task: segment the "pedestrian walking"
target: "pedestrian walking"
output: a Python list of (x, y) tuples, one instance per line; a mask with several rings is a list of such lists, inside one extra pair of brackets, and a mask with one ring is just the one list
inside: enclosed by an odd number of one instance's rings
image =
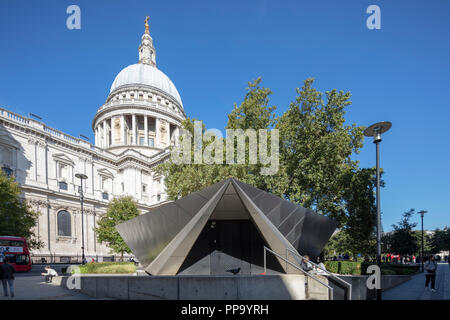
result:
[(435, 283), (437, 267), (437, 264), (435, 260), (434, 256), (430, 256), (430, 257), (426, 263), (425, 263), (424, 267), (426, 274), (425, 273), (426, 278), (426, 282), (425, 287), (427, 289), (431, 279), (431, 288), (432, 292), (435, 292)]
[(9, 259), (6, 255), (3, 260), (3, 264), (0, 265), (0, 278), (2, 282), (4, 294), (5, 297), (8, 297), (8, 285), (9, 287), (9, 292), (11, 297), (14, 297), (14, 274), (15, 270), (13, 266), (9, 263)]

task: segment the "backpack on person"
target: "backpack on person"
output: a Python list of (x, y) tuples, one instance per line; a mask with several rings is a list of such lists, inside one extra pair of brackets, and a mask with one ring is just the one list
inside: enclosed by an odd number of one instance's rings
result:
[(436, 272), (437, 264), (435, 261), (429, 261), (427, 262), (426, 271), (429, 273), (434, 273)]

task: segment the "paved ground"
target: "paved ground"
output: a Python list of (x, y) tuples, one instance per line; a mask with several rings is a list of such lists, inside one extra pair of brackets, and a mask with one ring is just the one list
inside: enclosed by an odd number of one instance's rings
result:
[(450, 300), (450, 268), (448, 263), (438, 263), (435, 288), (437, 291), (433, 293), (430, 288), (431, 284), (430, 282), (428, 289), (425, 289), (425, 277), (424, 273), (420, 273), (413, 276), (411, 280), (406, 282), (383, 293), (383, 300)]
[[(39, 274), (44, 271), (42, 266), (35, 265), (30, 272), (16, 274), (15, 287), (15, 298), (4, 298), (2, 289), (0, 284), (0, 300), (8, 299), (21, 300), (89, 300), (93, 298), (77, 292), (66, 289), (58, 285), (45, 283), (44, 277)], [(433, 293), (429, 288), (425, 290), (425, 277), (424, 273), (420, 273), (413, 276), (411, 280), (402, 284), (383, 293), (383, 300), (450, 300), (450, 268), (448, 263), (439, 263), (436, 278), (436, 292)], [(61, 273), (62, 264), (54, 267), (57, 272)]]
[[(4, 299), (15, 300), (88, 300), (92, 298), (74, 291), (66, 289), (58, 285), (54, 284), (45, 283), (44, 277), (39, 274), (43, 272), (43, 266), (34, 265), (31, 271), (27, 273), (16, 273), (14, 282), (15, 292), (15, 298), (5, 298), (3, 295), (3, 289), (0, 284), (0, 300), (6, 300)], [(59, 273), (61, 272), (61, 268), (68, 265), (58, 265), (52, 267)]]

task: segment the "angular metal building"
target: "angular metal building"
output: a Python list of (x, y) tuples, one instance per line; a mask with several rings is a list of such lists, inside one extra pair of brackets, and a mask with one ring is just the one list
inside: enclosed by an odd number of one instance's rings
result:
[[(269, 193), (234, 179), (227, 179), (176, 201), (169, 203), (115, 227), (149, 275), (225, 275), (229, 269), (240, 268), (240, 274), (260, 274), (264, 268), (264, 246), (284, 257), (288, 258), (286, 248), (315, 259), (320, 253), (337, 226), (337, 222), (325, 216), (321, 215)], [(267, 255), (267, 273), (298, 273), (281, 260), (272, 255)]]

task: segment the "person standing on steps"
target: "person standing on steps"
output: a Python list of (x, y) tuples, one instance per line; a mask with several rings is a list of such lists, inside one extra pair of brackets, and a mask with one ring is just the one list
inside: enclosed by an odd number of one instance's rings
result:
[(426, 280), (425, 288), (427, 289), (431, 279), (431, 288), (432, 292), (436, 292), (435, 287), (436, 272), (437, 270), (437, 264), (435, 260), (434, 256), (430, 256), (428, 260), (424, 265)]

